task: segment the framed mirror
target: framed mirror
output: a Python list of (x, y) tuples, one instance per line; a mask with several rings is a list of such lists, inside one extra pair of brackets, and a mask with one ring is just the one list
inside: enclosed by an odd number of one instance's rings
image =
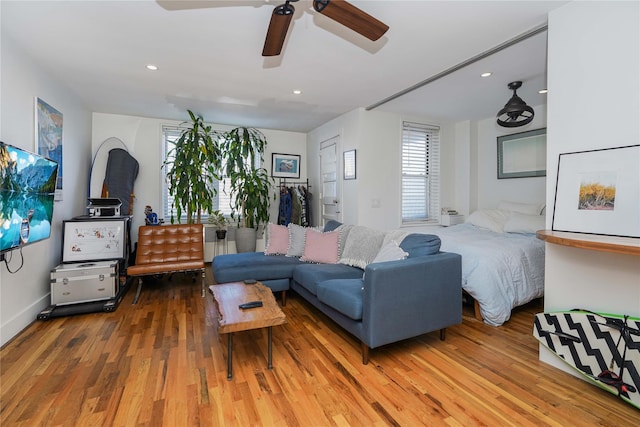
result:
[(497, 178), (502, 179), (546, 176), (546, 128), (543, 128), (510, 135), (506, 135), (497, 137)]

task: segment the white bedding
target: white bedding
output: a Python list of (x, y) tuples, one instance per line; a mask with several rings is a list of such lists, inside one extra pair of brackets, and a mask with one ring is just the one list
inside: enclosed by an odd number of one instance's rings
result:
[(499, 233), (480, 228), (468, 223), (442, 228), (432, 232), (442, 238), (441, 251), (459, 253), (462, 257), (462, 288), (478, 301), (484, 321), (492, 326), (499, 326), (509, 320), (512, 309), (544, 295), (544, 243), (532, 234)]

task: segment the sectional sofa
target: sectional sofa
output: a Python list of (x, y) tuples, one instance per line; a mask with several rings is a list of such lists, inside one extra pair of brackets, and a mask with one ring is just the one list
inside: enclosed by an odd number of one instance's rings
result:
[(259, 280), (274, 291), (282, 293), (282, 305), (286, 304), (286, 291), (291, 289), (361, 341), (363, 365), (368, 363), (370, 349), (434, 331), (440, 330), (440, 338), (444, 340), (446, 327), (461, 323), (462, 316), (461, 261), (459, 254), (440, 252), (440, 238), (427, 234), (410, 234), (397, 231), (385, 232), (359, 226), (348, 226), (331, 220), (322, 230), (304, 229), (290, 224), (288, 228), (287, 244), (280, 243), (280, 249), (276, 248), (279, 234), (284, 243), (283, 229), (269, 223), (266, 252), (257, 252), (221, 255), (214, 257), (212, 264), (213, 275), (217, 284), (252, 279)]

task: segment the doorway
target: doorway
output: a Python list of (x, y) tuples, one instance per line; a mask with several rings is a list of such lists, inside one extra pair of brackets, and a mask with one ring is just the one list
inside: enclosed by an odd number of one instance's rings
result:
[(320, 143), (320, 149), (321, 205), (321, 226), (323, 226), (330, 220), (334, 220), (342, 222), (342, 214), (340, 206), (341, 183), (338, 177), (338, 147), (340, 140), (339, 135), (324, 141)]

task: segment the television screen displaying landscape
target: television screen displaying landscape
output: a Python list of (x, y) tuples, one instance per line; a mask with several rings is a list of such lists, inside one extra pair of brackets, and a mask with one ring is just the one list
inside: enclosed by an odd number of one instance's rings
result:
[(20, 246), (36, 242), (50, 237), (53, 213), (55, 188), (57, 176), (58, 164), (49, 159), (4, 143), (0, 141), (0, 253)]

